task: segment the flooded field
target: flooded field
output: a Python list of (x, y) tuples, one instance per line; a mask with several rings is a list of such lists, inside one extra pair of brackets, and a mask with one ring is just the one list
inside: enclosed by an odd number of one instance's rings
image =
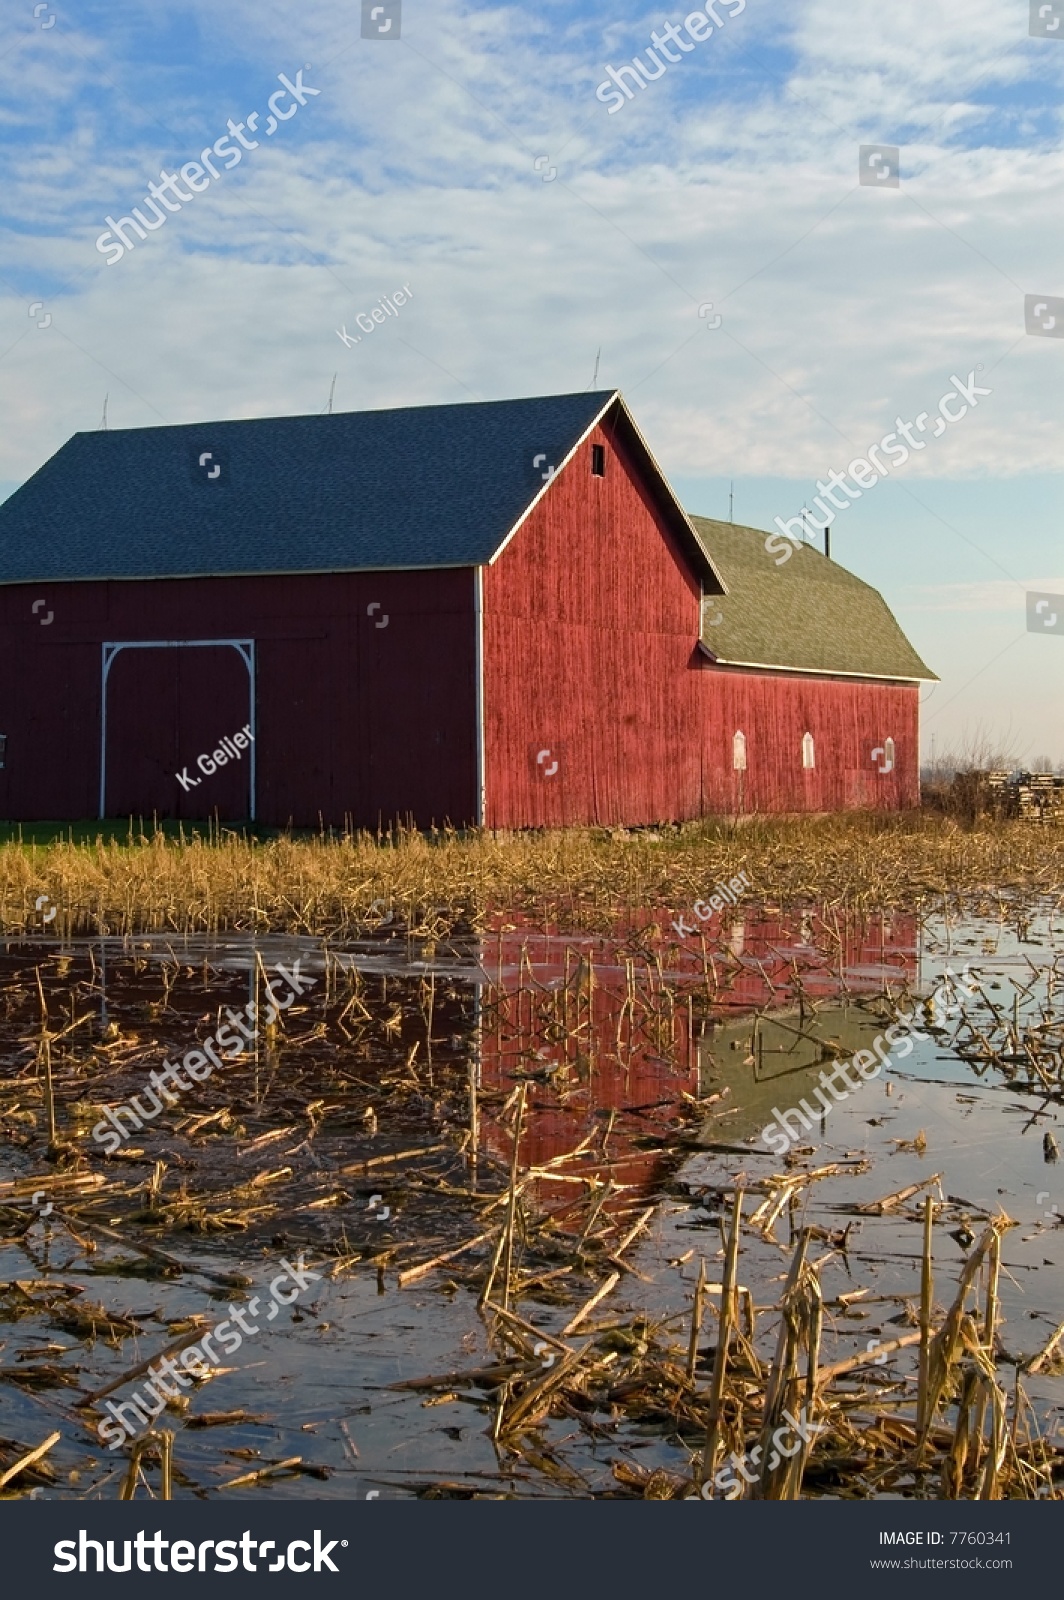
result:
[(73, 1499), (171, 1495), (302, 1498), (816, 1496), (1059, 1497), (1064, 1476), (1064, 1242), (1061, 1164), (1064, 933), (1050, 904), (996, 896), (967, 914), (848, 915), (823, 905), (792, 912), (746, 903), (707, 918), (648, 912), (620, 931), (569, 933), (513, 914), (467, 932), (386, 924), (344, 943), (274, 936), (29, 939), (0, 948), (0, 1495)]

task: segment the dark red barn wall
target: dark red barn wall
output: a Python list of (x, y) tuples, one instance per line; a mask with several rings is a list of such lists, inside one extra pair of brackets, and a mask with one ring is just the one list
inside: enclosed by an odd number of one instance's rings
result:
[[(107, 641), (254, 639), (256, 647), (256, 735), (258, 819), (271, 826), (353, 823), (371, 827), (409, 816), (420, 826), (476, 818), (476, 665), (473, 572), (456, 569), (441, 571), (55, 584), (0, 587), (0, 731), (7, 735), (6, 765), (0, 773), (0, 817), (13, 820), (76, 819), (98, 815), (102, 642)], [(197, 773), (196, 759), (247, 722), (247, 674), (236, 652), (213, 649), (123, 652), (115, 658), (108, 687), (108, 813), (168, 817), (245, 816), (242, 760), (209, 777)], [(204, 781), (186, 793), (175, 776), (185, 766)]]
[[(918, 686), (717, 667), (699, 650), (699, 582), (640, 482), (637, 468), (601, 429), (588, 439), (484, 578), (485, 747), (486, 819), (491, 827), (588, 823), (649, 823), (738, 810), (794, 811), (918, 805)], [(893, 737), (897, 764), (888, 776), (876, 772), (871, 751)], [(748, 767), (740, 787), (731, 756), (736, 729), (747, 735)], [(607, 447), (606, 477), (591, 475), (591, 443)], [(801, 740), (806, 730), (814, 734), (815, 770), (802, 770)]]
[[(185, 819), (203, 816), (204, 797), (220, 821), (233, 821), (248, 817), (252, 769), (250, 750), (237, 747), (232, 757), (218, 741), (224, 735), (228, 742), (251, 721), (249, 671), (244, 659), (233, 647), (215, 646), (122, 649), (113, 657), (108, 671), (106, 815), (159, 814)], [(211, 755), (215, 771), (210, 775), (198, 770), (195, 759), (202, 752)], [(213, 762), (213, 751), (220, 747), (225, 765)], [(177, 772), (184, 772), (185, 782), (174, 783)]]

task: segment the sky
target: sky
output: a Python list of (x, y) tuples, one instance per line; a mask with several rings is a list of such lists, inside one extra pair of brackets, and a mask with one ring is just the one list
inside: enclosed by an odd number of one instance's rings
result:
[[(521, 6), (418, 0), (148, 4), (18, 0), (0, 19), (3, 215), (0, 219), (0, 499), (15, 490), (79, 429), (122, 427), (324, 411), (348, 410), (617, 388), (689, 511), (738, 521), (770, 530), (810, 506), (821, 482), (965, 385), (976, 402), (936, 429), (834, 515), (831, 556), (879, 589), (939, 682), (922, 688), (923, 755), (979, 747), (1015, 761), (1064, 760), (1064, 463), (1059, 445), (1064, 349), (1061, 86), (1064, 81), (1064, 0), (717, 0), (709, 36), (674, 45), (688, 11), (582, 0)], [(197, 163), (156, 208), (164, 220), (120, 254), (106, 221), (147, 209), (148, 184)], [(658, 32), (666, 70), (640, 88), (622, 73)], [(362, 334), (356, 318), (407, 285), (400, 313)]]

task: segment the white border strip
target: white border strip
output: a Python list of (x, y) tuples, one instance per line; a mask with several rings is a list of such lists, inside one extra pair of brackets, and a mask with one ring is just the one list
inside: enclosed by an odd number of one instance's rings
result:
[(478, 565), (474, 570), (475, 652), (476, 744), (476, 805), (478, 826), (484, 827), (486, 820), (486, 764), (484, 639), (483, 567)]

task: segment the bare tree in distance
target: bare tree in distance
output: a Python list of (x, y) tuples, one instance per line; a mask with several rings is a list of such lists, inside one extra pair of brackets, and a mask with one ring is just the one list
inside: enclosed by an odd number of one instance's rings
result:
[(947, 786), (959, 775), (995, 771), (1014, 772), (1019, 764), (1011, 725), (1003, 735), (994, 733), (982, 724), (977, 724), (971, 732), (965, 729), (959, 748), (936, 752), (934, 761), (923, 768), (921, 774), (922, 780), (929, 788), (936, 789)]

